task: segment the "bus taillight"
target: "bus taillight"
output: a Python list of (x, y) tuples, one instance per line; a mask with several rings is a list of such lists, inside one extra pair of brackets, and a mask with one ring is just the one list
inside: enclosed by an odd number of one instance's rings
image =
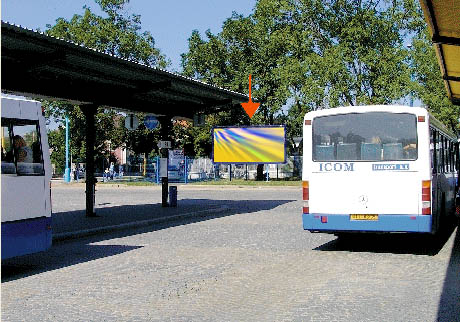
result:
[(429, 180), (425, 180), (423, 181), (422, 182), (422, 214), (425, 215), (431, 215), (431, 181)]
[(303, 181), (302, 184), (303, 190), (302, 188), (303, 196), (303, 212), (304, 214), (308, 214), (309, 212), (309, 181)]

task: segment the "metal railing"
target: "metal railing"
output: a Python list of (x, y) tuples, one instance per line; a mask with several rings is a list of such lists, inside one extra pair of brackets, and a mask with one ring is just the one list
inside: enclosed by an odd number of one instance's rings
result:
[[(234, 179), (255, 180), (257, 175), (257, 164), (213, 164), (212, 160), (208, 158), (190, 158), (186, 157), (177, 166), (168, 168), (168, 181), (174, 183), (185, 183), (209, 180), (230, 180)], [(142, 162), (123, 165), (124, 172), (122, 178), (116, 170), (113, 180), (142, 181), (147, 181), (159, 184), (161, 183), (160, 172), (160, 157), (152, 158), (147, 164), (146, 177), (143, 176), (143, 164)], [(302, 156), (289, 156), (285, 164), (265, 164), (263, 170), (264, 176), (264, 180), (284, 180), (292, 178), (300, 178), (302, 170)], [(102, 177), (103, 173), (96, 173), (96, 176)]]

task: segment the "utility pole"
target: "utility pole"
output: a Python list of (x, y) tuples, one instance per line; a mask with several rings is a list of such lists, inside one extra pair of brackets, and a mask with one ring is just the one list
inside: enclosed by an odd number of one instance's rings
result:
[(70, 182), (70, 177), (69, 158), (69, 120), (67, 114), (65, 118), (66, 128), (66, 161), (64, 179), (65, 182)]

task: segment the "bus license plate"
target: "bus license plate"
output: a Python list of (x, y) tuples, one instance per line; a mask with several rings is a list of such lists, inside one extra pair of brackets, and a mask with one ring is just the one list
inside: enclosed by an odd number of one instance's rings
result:
[(351, 214), (350, 216), (350, 220), (360, 220), (377, 221), (378, 219), (378, 215), (376, 214)]

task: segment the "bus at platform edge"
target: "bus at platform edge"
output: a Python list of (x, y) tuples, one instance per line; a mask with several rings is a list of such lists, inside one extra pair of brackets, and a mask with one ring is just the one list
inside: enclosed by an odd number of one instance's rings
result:
[(5, 259), (47, 250), (52, 244), (51, 218), (51, 167), (45, 120), (40, 102), (22, 98), (1, 96), (1, 145), (2, 149), (1, 170), (1, 259)]
[(401, 106), (358, 106), (326, 109), (310, 112), (305, 115), (303, 125), (303, 169), (302, 174), (303, 206), (302, 219), (304, 229), (313, 232), (333, 233), (337, 235), (353, 232), (394, 232), (437, 233), (447, 216), (455, 215), (455, 204), (457, 189), (459, 150), (457, 137), (446, 127), (434, 118), (425, 108)]

